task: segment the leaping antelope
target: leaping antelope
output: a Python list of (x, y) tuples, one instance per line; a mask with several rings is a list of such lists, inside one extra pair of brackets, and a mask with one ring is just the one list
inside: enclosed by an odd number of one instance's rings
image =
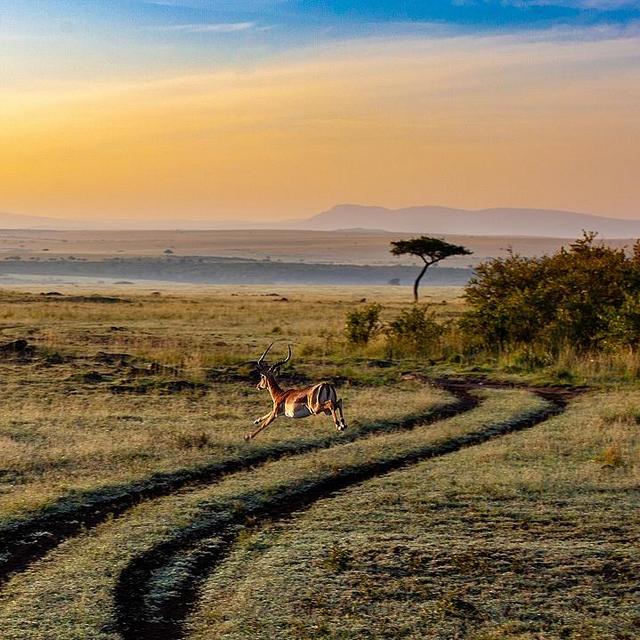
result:
[(273, 407), (271, 411), (263, 416), (254, 420), (253, 425), (261, 425), (254, 431), (246, 435), (244, 440), (250, 440), (267, 427), (280, 415), (297, 419), (319, 414), (331, 415), (335, 426), (338, 431), (343, 431), (347, 426), (342, 409), (343, 405), (342, 400), (338, 399), (335, 386), (327, 382), (321, 382), (307, 388), (283, 390), (277, 382), (276, 376), (281, 366), (287, 363), (291, 358), (292, 354), (291, 345), (288, 345), (288, 354), (286, 358), (269, 366), (264, 365), (264, 360), (274, 343), (271, 343), (256, 362), (261, 378), (256, 388), (269, 390), (273, 403)]

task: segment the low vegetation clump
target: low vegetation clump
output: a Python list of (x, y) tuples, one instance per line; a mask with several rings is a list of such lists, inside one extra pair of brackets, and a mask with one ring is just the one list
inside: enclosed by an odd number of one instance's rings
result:
[(578, 350), (610, 349), (622, 346), (636, 349), (640, 343), (640, 243), (635, 245), (630, 256), (622, 249), (615, 249), (596, 242), (594, 233), (586, 235), (554, 255), (530, 258), (513, 255), (483, 263), (477, 267), (475, 275), (465, 292), (469, 308), (461, 325), (482, 345), (502, 348), (534, 344), (538, 350), (559, 353), (567, 344)]
[(345, 336), (348, 344), (361, 347), (368, 345), (377, 337), (383, 337), (386, 357), (393, 358), (424, 356), (433, 356), (439, 348), (440, 342), (444, 327), (437, 319), (434, 309), (428, 305), (415, 304), (407, 308), (401, 309), (396, 316), (383, 323), (380, 316), (383, 310), (382, 305), (375, 303), (354, 310), (348, 313), (345, 329)]
[(426, 305), (414, 305), (408, 309), (401, 311), (399, 315), (389, 323), (385, 330), (388, 355), (392, 357), (405, 355), (414, 356), (427, 356), (433, 354), (436, 350), (438, 343), (443, 331), (442, 325), (437, 321), (435, 312)]
[(360, 308), (348, 312), (345, 329), (345, 335), (348, 342), (354, 345), (366, 345), (375, 337), (380, 334), (382, 327), (380, 316), (383, 307), (377, 303), (372, 303)]

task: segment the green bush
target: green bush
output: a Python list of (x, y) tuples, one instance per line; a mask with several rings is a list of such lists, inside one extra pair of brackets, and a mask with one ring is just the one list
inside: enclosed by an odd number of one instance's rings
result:
[(502, 349), (525, 345), (536, 345), (536, 350), (546, 349), (555, 354), (567, 347), (580, 351), (603, 348), (612, 343), (636, 345), (640, 342), (640, 245), (636, 244), (630, 256), (622, 249), (614, 249), (595, 242), (595, 234), (585, 233), (583, 238), (551, 256), (528, 258), (512, 254), (505, 258), (492, 260), (479, 265), (465, 292), (470, 308), (461, 321), (461, 326), (471, 341), (481, 340), (486, 348)]
[(612, 349), (620, 347), (630, 347), (636, 350), (640, 345), (640, 294), (631, 295), (627, 294), (621, 306), (616, 309), (610, 309), (604, 314), (603, 318), (606, 323), (606, 330), (600, 338), (602, 346)]
[(389, 356), (432, 355), (438, 345), (443, 328), (435, 319), (435, 312), (426, 305), (415, 304), (409, 309), (403, 310), (397, 318), (390, 322), (385, 331)]
[(381, 332), (382, 328), (382, 324), (380, 320), (380, 314), (382, 310), (382, 306), (376, 303), (371, 303), (362, 308), (356, 309), (348, 313), (345, 328), (345, 333), (348, 343), (355, 345), (366, 345), (373, 338)]

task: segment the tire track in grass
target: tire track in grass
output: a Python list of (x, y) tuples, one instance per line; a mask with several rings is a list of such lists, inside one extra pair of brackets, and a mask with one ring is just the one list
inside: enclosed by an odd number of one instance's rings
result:
[[(175, 536), (152, 547), (134, 559), (119, 576), (115, 592), (116, 628), (125, 640), (180, 640), (185, 637), (184, 622), (197, 601), (201, 583), (228, 555), (241, 529), (246, 525), (257, 526), (289, 517), (294, 513), (307, 509), (320, 499), (325, 499), (342, 490), (395, 470), (435, 457), (443, 456), (541, 423), (565, 411), (569, 394), (560, 390), (528, 389), (548, 402), (542, 409), (491, 425), (483, 429), (424, 446), (405, 454), (347, 466), (323, 478), (285, 485), (276, 493), (260, 496), (253, 492), (236, 496), (233, 509), (222, 515), (192, 525), (178, 532)], [(452, 391), (469, 393), (470, 388), (491, 387), (491, 383), (475, 383), (459, 381), (452, 384)]]
[(279, 459), (329, 448), (378, 434), (412, 429), (418, 425), (428, 424), (472, 410), (478, 405), (478, 399), (459, 385), (449, 386), (447, 381), (431, 381), (435, 386), (451, 393), (456, 399), (451, 403), (438, 405), (421, 414), (415, 414), (399, 419), (388, 419), (365, 425), (356, 430), (344, 432), (338, 440), (334, 435), (302, 443), (289, 441), (254, 451), (241, 458), (232, 458), (201, 467), (154, 474), (145, 480), (83, 492), (62, 498), (33, 517), (17, 520), (0, 527), (0, 588), (13, 575), (23, 571), (63, 542), (92, 528), (112, 517), (119, 516), (140, 503), (165, 496), (190, 487), (196, 487), (219, 480), (223, 476), (266, 464)]

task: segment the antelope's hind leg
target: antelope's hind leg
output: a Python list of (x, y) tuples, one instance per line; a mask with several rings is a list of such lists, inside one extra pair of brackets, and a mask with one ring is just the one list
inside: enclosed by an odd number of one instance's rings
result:
[(326, 415), (331, 415), (335, 427), (338, 432), (344, 430), (345, 426), (343, 426), (341, 421), (336, 410), (338, 404), (331, 400), (329, 400), (324, 404), (322, 408), (322, 412)]
[(343, 403), (342, 399), (338, 399), (336, 403), (337, 410), (339, 415), (339, 420), (340, 426), (336, 428), (340, 431), (344, 431), (347, 427), (346, 421), (344, 417), (343, 408)]

